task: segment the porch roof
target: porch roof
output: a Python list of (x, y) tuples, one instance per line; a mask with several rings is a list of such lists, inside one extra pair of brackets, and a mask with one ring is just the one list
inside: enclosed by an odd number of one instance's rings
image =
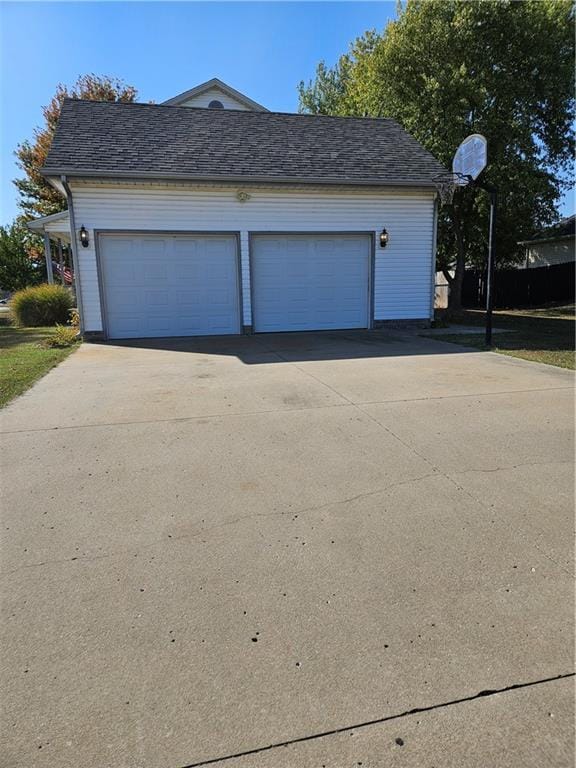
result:
[(27, 228), (39, 235), (48, 235), (49, 239), (56, 240), (60, 239), (64, 242), (69, 243), (71, 239), (70, 234), (70, 223), (68, 210), (32, 220), (26, 223)]

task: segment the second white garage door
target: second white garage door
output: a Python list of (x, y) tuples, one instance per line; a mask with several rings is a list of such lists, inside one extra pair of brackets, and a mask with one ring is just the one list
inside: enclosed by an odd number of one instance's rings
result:
[(369, 295), (371, 239), (369, 235), (308, 234), (304, 235), (256, 235), (252, 237), (251, 248), (252, 299), (254, 331), (261, 332), (362, 328), (369, 327)]
[(145, 235), (101, 234), (99, 240), (99, 246), (106, 329), (109, 338), (159, 337), (228, 334), (238, 334), (240, 329), (239, 285), (236, 238), (230, 235)]

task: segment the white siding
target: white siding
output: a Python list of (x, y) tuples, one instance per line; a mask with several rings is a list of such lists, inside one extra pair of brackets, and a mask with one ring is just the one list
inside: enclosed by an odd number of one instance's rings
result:
[[(150, 185), (119, 186), (76, 182), (72, 187), (77, 228), (83, 225), (91, 232), (89, 248), (79, 247), (80, 274), (86, 331), (102, 330), (93, 230), (172, 231), (223, 231), (240, 232), (244, 325), (251, 325), (249, 256), (248, 252), (249, 232), (373, 232), (376, 238), (374, 286), (374, 320), (417, 319), (431, 317), (433, 286), (434, 192), (428, 191), (344, 189), (303, 189), (243, 188), (252, 195), (247, 202), (239, 202), (236, 196), (237, 188), (210, 188)], [(378, 248), (378, 233), (384, 226), (389, 232), (389, 243), (386, 249)]]
[(562, 240), (532, 244), (526, 248), (526, 263), (518, 266), (524, 267), (535, 268), (545, 266), (550, 266), (574, 261), (576, 256), (575, 247), (575, 240), (574, 238)]
[(44, 226), (45, 231), (51, 235), (53, 239), (60, 237), (62, 241), (68, 243), (70, 240), (70, 227), (69, 218), (65, 219), (46, 223)]
[(218, 88), (212, 88), (192, 97), (187, 101), (182, 103), (181, 106), (203, 108), (207, 108), (211, 100), (217, 100), (221, 102), (225, 109), (232, 109), (236, 110), (249, 111), (247, 107), (240, 101), (226, 94)]

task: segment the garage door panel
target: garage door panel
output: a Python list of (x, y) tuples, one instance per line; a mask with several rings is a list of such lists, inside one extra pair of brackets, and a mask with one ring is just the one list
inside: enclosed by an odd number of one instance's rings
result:
[(307, 235), (259, 235), (253, 237), (251, 251), (253, 314), (255, 331), (305, 330), (349, 328), (366, 328), (369, 324), (369, 286), (371, 239), (368, 235), (311, 234)]
[(170, 335), (173, 331), (173, 325), (171, 316), (167, 314), (163, 315), (153, 315), (147, 318), (146, 329), (151, 334), (160, 333), (163, 335)]
[(146, 289), (142, 289), (143, 303), (151, 307), (151, 311), (153, 312), (160, 306), (169, 307), (171, 303), (170, 293), (166, 290), (163, 291)]
[(227, 294), (220, 292), (212, 291), (208, 291), (207, 297), (210, 303), (214, 308), (214, 313), (218, 313), (222, 314), (225, 310), (229, 303), (229, 299)]
[(174, 276), (177, 280), (182, 282), (196, 280), (198, 269), (197, 265), (183, 261), (180, 261), (172, 267)]
[(169, 273), (168, 266), (164, 264), (144, 264), (142, 266), (142, 284), (145, 285), (151, 281), (160, 282), (169, 282)]
[(216, 315), (210, 318), (210, 327), (214, 333), (222, 334), (231, 333), (228, 316), (226, 314), (222, 314), (220, 317)]
[(183, 312), (185, 312), (200, 306), (201, 302), (201, 298), (199, 292), (195, 291), (179, 291), (175, 296), (175, 300)]
[(109, 295), (110, 303), (120, 306), (119, 316), (131, 310), (136, 310), (144, 303), (144, 298), (138, 293), (130, 290), (120, 289), (110, 290)]
[(125, 316), (118, 319), (117, 324), (118, 328), (123, 332), (123, 336), (120, 336), (120, 338), (125, 337), (131, 337), (138, 332), (139, 328), (140, 320), (140, 315), (134, 316)]
[(100, 260), (102, 272), (107, 331), (110, 338), (130, 338), (152, 336), (231, 334), (240, 332), (239, 294), (236, 243), (234, 236), (182, 236), (176, 234), (159, 236), (100, 236)]
[(134, 264), (120, 261), (120, 257), (112, 256), (108, 267), (109, 277), (112, 285), (117, 285), (117, 286), (133, 284), (136, 280), (137, 274)]

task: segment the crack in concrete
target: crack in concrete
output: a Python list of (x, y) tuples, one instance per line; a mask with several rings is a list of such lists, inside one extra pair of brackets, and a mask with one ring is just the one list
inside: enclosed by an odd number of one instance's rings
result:
[(500, 466), (493, 468), (485, 468), (479, 469), (472, 468), (464, 470), (459, 470), (454, 473), (455, 476), (474, 473), (492, 473), (526, 467), (545, 466), (568, 465), (572, 466), (572, 462), (567, 460), (555, 460), (553, 461), (545, 461), (520, 463), (507, 466)]
[[(298, 508), (280, 512), (258, 513), (236, 517), (192, 533), (155, 539), (135, 549), (124, 550), (101, 555), (81, 555), (70, 558), (44, 561), (22, 565), (0, 574), (0, 579), (11, 575), (24, 569), (52, 565), (64, 564), (79, 561), (88, 562), (134, 554), (162, 543), (193, 539), (203, 535), (208, 535), (214, 531), (252, 519), (276, 517), (320, 511), (327, 508), (351, 503), (366, 498), (379, 495), (398, 487), (412, 484), (431, 477), (441, 476), (449, 481), (476, 502), (488, 510), (483, 502), (420, 454), (412, 448), (413, 447), (403, 444), (432, 466), (433, 471), (417, 477), (393, 483), (376, 490), (364, 492), (351, 497), (302, 508)], [(550, 462), (528, 462), (507, 466), (488, 469), (469, 469), (454, 473), (457, 475), (475, 473), (490, 473), (509, 470), (529, 466), (538, 466), (572, 464), (568, 461), (554, 461)], [(528, 542), (555, 564), (570, 575), (572, 575), (563, 565), (555, 560), (538, 546), (535, 542)], [(392, 431), (370, 416), (377, 423), (395, 437), (399, 439)]]
[(179, 768), (198, 768), (274, 750), (366, 728), (415, 715), (434, 711), (481, 699), (574, 677), (576, 673), (572, 672), (557, 675), (552, 677), (513, 684), (497, 689), (483, 690), (471, 695), (423, 707), (419, 707), (390, 715), (351, 725), (342, 726), (325, 731), (294, 738), (286, 741), (273, 743), (258, 747), (187, 764)]
[(358, 407), (363, 406), (435, 401), (449, 399), (472, 398), (479, 398), (503, 395), (567, 390), (572, 391), (573, 387), (553, 387), (492, 392), (437, 396), (406, 398), (393, 398), (375, 401), (367, 401), (359, 403), (354, 402), (321, 380), (306, 371), (275, 353), (282, 361), (294, 366), (303, 373), (329, 389), (346, 402), (295, 408), (266, 409), (232, 413), (226, 412), (159, 419), (146, 419), (58, 426), (28, 429), (0, 430), (0, 435), (7, 435), (52, 432), (122, 426), (187, 422), (199, 420), (263, 415), (281, 413), (291, 413), (351, 406)]
[(141, 425), (161, 423), (176, 423), (200, 420), (233, 417), (254, 416), (278, 413), (305, 412), (305, 411), (346, 407), (348, 402), (294, 408), (286, 408), (229, 413), (230, 412), (201, 414), (201, 415), (168, 418), (96, 423), (49, 427), (32, 429), (10, 430), (0, 431), (0, 435), (23, 434), (45, 432), (55, 432), (106, 427)]
[(143, 550), (161, 544), (197, 538), (201, 536), (208, 535), (214, 531), (252, 519), (299, 515), (323, 510), (332, 507), (352, 503), (356, 501), (385, 493), (395, 488), (415, 483), (430, 477), (436, 476), (437, 472), (431, 472), (420, 476), (392, 483), (382, 488), (357, 494), (351, 497), (326, 502), (322, 504), (270, 513), (257, 513), (236, 517), (192, 533), (159, 538), (155, 539), (136, 548), (112, 552), (102, 555), (80, 555), (69, 558), (50, 560), (26, 564), (0, 574), (0, 578), (9, 576), (24, 569), (33, 568), (49, 565), (67, 564), (78, 561), (88, 562), (117, 557), (122, 557), (139, 553)]
[(468, 393), (422, 397), (390, 399), (375, 401), (366, 401), (359, 404), (361, 405), (370, 405), (389, 404), (411, 402), (423, 402), (450, 399), (473, 398), (479, 398), (506, 395), (539, 392), (559, 391), (566, 390), (573, 391), (573, 387), (569, 386), (564, 386), (560, 387), (555, 387), (535, 388), (515, 390), (507, 390), (494, 392), (472, 393)]

